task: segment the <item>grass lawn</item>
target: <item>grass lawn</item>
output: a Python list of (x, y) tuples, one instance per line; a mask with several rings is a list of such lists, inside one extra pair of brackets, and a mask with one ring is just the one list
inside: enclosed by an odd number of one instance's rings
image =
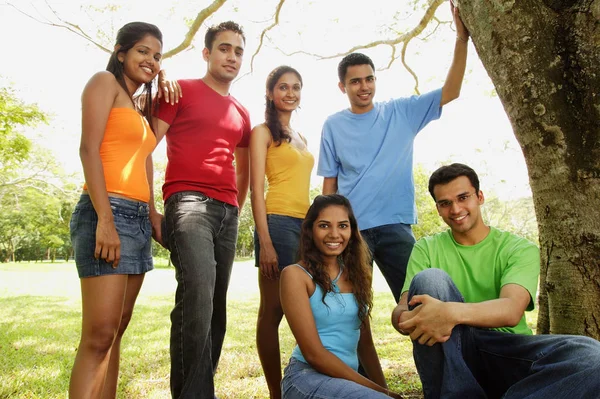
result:
[[(67, 263), (32, 263), (0, 264), (0, 398), (66, 398), (70, 373), (80, 335), (80, 298), (79, 283), (73, 262)], [(172, 307), (175, 287), (174, 269), (160, 266), (147, 275), (130, 324), (122, 343), (121, 371), (118, 398), (169, 398), (169, 315)], [(269, 398), (256, 350), (254, 335), (258, 304), (257, 273), (252, 260), (235, 262), (228, 298), (228, 329), (216, 379), (217, 395), (221, 398)], [(396, 333), (388, 322), (394, 302), (381, 275), (376, 271), (374, 278), (375, 302), (372, 321), (373, 334), (384, 371), (391, 389), (404, 393), (408, 397), (420, 398), (420, 384), (412, 358), (410, 340)], [(282, 367), (287, 363), (295, 342), (285, 320), (280, 327)], [(535, 324), (535, 313), (529, 324)]]

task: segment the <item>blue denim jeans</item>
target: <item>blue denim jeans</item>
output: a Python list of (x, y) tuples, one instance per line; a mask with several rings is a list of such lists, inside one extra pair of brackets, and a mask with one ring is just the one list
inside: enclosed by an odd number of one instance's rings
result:
[[(279, 264), (278, 266), (280, 271), (287, 266), (298, 261), (298, 252), (300, 237), (301, 227), (303, 219), (283, 215), (269, 214), (267, 217), (268, 228), (272, 243), (277, 255)], [(260, 266), (260, 243), (256, 228), (254, 234), (255, 264), (256, 268)]]
[(281, 383), (283, 399), (327, 399), (331, 398), (356, 399), (382, 399), (389, 398), (386, 394), (379, 392), (349, 380), (338, 378), (333, 378), (318, 372), (309, 365), (292, 357), (284, 372), (284, 376)]
[(176, 269), (177, 286), (175, 300), (175, 306), (171, 314), (171, 337), (170, 342), (171, 364), (171, 392), (173, 398), (214, 399), (214, 387), (213, 376), (216, 371), (226, 330), (226, 298), (230, 275), (235, 255), (238, 223), (238, 208), (206, 196), (202, 193), (186, 191), (173, 194), (165, 203), (165, 226), (166, 240), (171, 251), (171, 259)]
[(390, 288), (395, 299), (398, 303), (406, 275), (407, 264), (415, 242), (415, 240), (410, 224), (397, 223), (361, 230), (361, 233), (368, 245), (374, 260), (378, 266)]
[[(447, 342), (429, 347), (413, 340), (413, 353), (415, 362), (423, 387), (425, 399), (478, 398), (545, 399), (549, 398), (596, 399), (600, 396), (600, 342), (587, 337), (560, 335), (535, 335), (531, 336), (502, 332), (463, 325), (459, 325), (454, 328), (450, 338)], [(411, 283), (408, 296), (409, 302), (413, 295), (426, 294), (446, 302), (464, 302), (463, 298), (449, 275), (440, 269), (428, 269), (417, 274)]]

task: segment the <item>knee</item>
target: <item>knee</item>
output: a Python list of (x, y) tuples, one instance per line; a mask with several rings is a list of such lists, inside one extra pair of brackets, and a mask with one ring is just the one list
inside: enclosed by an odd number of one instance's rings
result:
[(584, 336), (572, 336), (567, 339), (569, 339), (569, 348), (567, 351), (572, 357), (579, 360), (579, 363), (584, 364), (597, 371), (600, 366), (600, 342), (592, 338)]
[(433, 268), (429, 268), (422, 271), (415, 275), (410, 285), (410, 289), (415, 291), (415, 295), (418, 294), (429, 294), (433, 287), (440, 285), (441, 286), (446, 285), (453, 284), (451, 277), (444, 271), (440, 269)]
[(464, 300), (461, 295), (450, 276), (444, 270), (433, 268), (420, 271), (412, 280), (409, 291), (409, 300), (414, 295), (426, 294), (438, 299), (445, 301), (458, 301), (463, 302)]
[(260, 306), (258, 314), (258, 324), (262, 326), (273, 326), (276, 328), (278, 327), (283, 317), (283, 311), (281, 306)]
[(113, 325), (103, 325), (99, 326), (93, 326), (89, 332), (82, 334), (81, 346), (87, 351), (101, 356), (105, 356), (112, 346), (117, 335), (118, 327)]

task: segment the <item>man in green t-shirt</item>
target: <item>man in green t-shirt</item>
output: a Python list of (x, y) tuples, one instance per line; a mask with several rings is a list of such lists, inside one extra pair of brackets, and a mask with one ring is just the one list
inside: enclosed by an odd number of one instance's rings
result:
[(534, 309), (540, 263), (539, 250), (532, 242), (484, 224), (480, 208), (484, 201), (477, 174), (468, 166), (457, 163), (437, 169), (429, 179), (429, 189), (440, 215), (451, 230), (418, 240), (411, 254), (406, 278), (399, 303), (392, 313), (392, 326), (412, 339), (414, 360), (422, 382), (425, 398), (598, 398), (600, 394), (600, 342), (587, 337), (558, 335), (533, 335), (525, 320), (524, 311)]

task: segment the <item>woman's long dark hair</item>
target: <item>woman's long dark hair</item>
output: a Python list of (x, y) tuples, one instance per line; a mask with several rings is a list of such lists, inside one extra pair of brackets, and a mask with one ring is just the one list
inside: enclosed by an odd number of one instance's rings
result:
[(292, 141), (289, 132), (285, 131), (279, 120), (278, 113), (273, 101), (269, 97), (269, 93), (273, 93), (276, 84), (281, 77), (282, 76), (287, 73), (294, 73), (299, 79), (301, 86), (303, 86), (302, 78), (298, 71), (290, 66), (283, 65), (276, 68), (268, 75), (266, 83), (266, 90), (267, 92), (265, 96), (266, 101), (265, 116), (265, 122), (271, 133), (274, 142), (278, 147), (284, 139), (288, 142)]
[(125, 53), (131, 49), (137, 42), (143, 39), (146, 35), (150, 35), (156, 38), (162, 45), (163, 41), (161, 32), (157, 26), (143, 22), (131, 22), (120, 28), (118, 32), (115, 45), (120, 45), (120, 47), (112, 53), (106, 68), (106, 70), (112, 73), (116, 78), (121, 87), (132, 97), (132, 101), (138, 101), (142, 106), (144, 115), (150, 124), (152, 120), (153, 105), (152, 102), (152, 82), (145, 83), (143, 92), (135, 100), (132, 96), (136, 93), (129, 93), (124, 77), (124, 70), (123, 65), (118, 58), (118, 53)]
[(321, 253), (315, 245), (313, 237), (313, 226), (322, 210), (330, 206), (341, 206), (345, 208), (348, 214), (351, 230), (351, 235), (346, 247), (340, 256), (340, 260), (348, 274), (348, 279), (352, 286), (354, 295), (358, 305), (358, 316), (363, 324), (370, 314), (373, 302), (371, 256), (367, 245), (361, 235), (350, 202), (344, 196), (337, 194), (330, 195), (319, 195), (313, 201), (302, 224), (300, 241), (299, 258), (306, 266), (313, 277), (313, 281), (323, 289), (323, 304), (326, 293), (332, 292), (333, 288), (331, 279), (323, 266), (323, 258)]

